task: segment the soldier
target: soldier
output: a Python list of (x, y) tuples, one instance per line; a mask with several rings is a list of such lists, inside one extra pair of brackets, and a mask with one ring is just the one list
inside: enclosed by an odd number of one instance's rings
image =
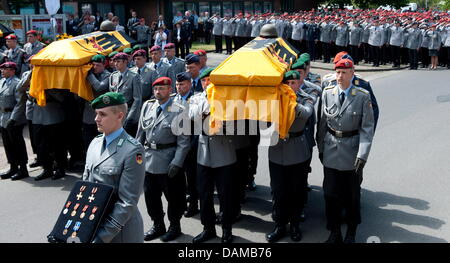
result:
[[(330, 53), (331, 36), (333, 28), (333, 26), (330, 22), (330, 17), (325, 17), (325, 21), (321, 22), (318, 26), (320, 30), (320, 37), (321, 47), (323, 51), (323, 62), (325, 63), (329, 63), (330, 61)], [(314, 61), (314, 54), (312, 53), (308, 50), (308, 54), (312, 55)]]
[(230, 15), (226, 14), (225, 17), (222, 22), (223, 26), (223, 28), (222, 35), (225, 36), (226, 47), (227, 55), (231, 55), (232, 51), (232, 41), (235, 34), (235, 30), (233, 26), (234, 19), (230, 19)]
[[(157, 79), (161, 77), (168, 77), (171, 79), (175, 79), (175, 75), (174, 75), (170, 64), (163, 61), (162, 58), (162, 48), (159, 46), (154, 46), (150, 49), (150, 53), (151, 61), (148, 65), (152, 72), (151, 82), (149, 83), (153, 83)], [(173, 88), (175, 86), (174, 82), (173, 84)]]
[(192, 80), (192, 86), (194, 91), (196, 92), (200, 92), (203, 90), (199, 76), (200, 76), (201, 65), (200, 64), (200, 57), (194, 54), (189, 54), (186, 58), (186, 71), (190, 73)]
[(373, 25), (369, 28), (370, 34), (368, 42), (369, 46), (370, 44), (371, 52), (371, 56), (373, 60), (373, 66), (375, 67), (379, 67), (380, 61), (380, 57), (381, 47), (383, 44), (383, 36), (384, 32), (382, 28), (382, 27), (379, 26), (379, 24), (378, 20), (374, 20)]
[(260, 16), (258, 19), (256, 15), (255, 17), (252, 18), (251, 22), (250, 22), (252, 26), (251, 37), (251, 38), (255, 38), (259, 36), (262, 27), (266, 22), (264, 18), (265, 17)]
[(143, 220), (138, 208), (138, 202), (141, 195), (144, 182), (145, 168), (144, 150), (142, 145), (138, 142), (123, 129), (122, 125), (126, 118), (127, 114), (127, 105), (124, 97), (121, 93), (108, 92), (96, 98), (92, 103), (92, 107), (96, 112), (96, 117), (95, 119), (98, 129), (102, 134), (96, 137), (91, 143), (87, 153), (85, 169), (83, 175), (83, 180), (91, 182), (107, 184), (113, 186), (115, 190), (116, 199), (112, 210), (106, 213), (104, 222), (99, 228), (93, 241), (95, 243), (143, 243)]
[(136, 39), (137, 33), (136, 27), (140, 22), (140, 21), (137, 17), (137, 13), (136, 11), (132, 11), (132, 17), (130, 18), (129, 19), (127, 23), (127, 28), (129, 36), (135, 39)]
[(215, 45), (215, 53), (222, 53), (223, 49), (222, 45), (222, 39), (223, 23), (223, 19), (220, 17), (218, 13), (215, 14), (215, 15), (208, 19), (208, 21), (213, 23), (213, 26), (212, 33), (214, 37)]
[(441, 47), (442, 37), (441, 39), (441, 34), (436, 29), (437, 25), (435, 24), (434, 23), (426, 33), (430, 40), (428, 48), (429, 50), (429, 55), (431, 58), (431, 68), (429, 69), (433, 70), (437, 69), (438, 61), (438, 53)]
[(392, 68), (393, 67), (400, 67), (400, 49), (403, 45), (404, 39), (404, 29), (401, 25), (400, 21), (396, 20), (393, 26), (389, 28), (390, 32), (390, 37), (389, 44), (391, 48), (391, 52), (393, 64)]
[[(196, 179), (197, 156), (198, 142), (198, 135), (195, 135), (193, 131), (194, 124), (191, 122), (190, 148), (185, 160), (183, 169), (184, 168), (186, 176), (187, 192), (187, 196), (186, 200), (189, 204), (184, 214), (186, 218), (192, 217), (199, 213), (198, 204), (199, 199), (198, 194)], [(174, 98), (174, 102), (179, 103), (188, 107), (191, 99), (193, 95), (198, 94), (192, 88), (192, 82), (191, 75), (187, 72), (183, 72), (176, 75), (176, 88), (177, 94)]]
[(235, 43), (235, 51), (239, 49), (246, 44), (246, 31), (247, 19), (244, 18), (242, 13), (238, 13), (238, 18), (234, 20), (235, 25), (236, 23), (236, 28), (234, 37)]
[(443, 44), (444, 50), (445, 48), (447, 52), (447, 56), (446, 60), (447, 68), (450, 69), (450, 20), (447, 20), (447, 24), (442, 26), (442, 31), (444, 34), (443, 39), (445, 36), (445, 39)]
[(129, 70), (140, 75), (141, 84), (142, 90), (142, 101), (144, 102), (149, 99), (153, 96), (152, 87), (151, 87), (154, 70), (152, 70), (149, 66), (147, 62), (147, 53), (145, 50), (141, 49), (134, 52), (132, 57), (135, 65), (134, 67)]
[(299, 17), (298, 16), (291, 22), (292, 26), (292, 33), (291, 37), (294, 43), (294, 47), (298, 49), (297, 50), (301, 51), (301, 41), (303, 40), (304, 32), (304, 24), (301, 22)]
[[(300, 59), (304, 61), (306, 74), (305, 80), (319, 86), (320, 88), (321, 82), (321, 77), (320, 75), (316, 73), (313, 73), (309, 70), (311, 70), (311, 66), (310, 62), (311, 62), (310, 56), (308, 53), (304, 53), (299, 56), (299, 61)], [(293, 69), (295, 68), (290, 68)]]
[[(93, 89), (94, 99), (102, 95), (108, 91), (109, 87), (109, 81), (110, 73), (105, 69), (105, 65), (106, 57), (102, 55), (94, 55), (91, 60), (93, 66), (87, 77), (88, 82), (90, 83)], [(84, 148), (85, 155), (91, 142), (95, 137), (99, 135), (95, 121), (95, 111), (92, 107), (90, 102), (85, 101), (83, 112), (83, 118), (82, 125)]]
[(311, 56), (311, 60), (314, 61), (316, 60), (316, 46), (318, 42), (321, 35), (320, 29), (319, 27), (313, 19), (307, 21), (306, 26), (306, 31), (305, 36), (307, 44), (307, 51), (310, 55)]
[(150, 27), (145, 24), (145, 18), (141, 18), (138, 25), (134, 26), (134, 30), (136, 33), (137, 39), (137, 43), (143, 45), (144, 45), (143, 49), (147, 49), (150, 41), (151, 36)]
[(276, 242), (286, 234), (286, 224), (290, 223), (290, 236), (293, 241), (297, 242), (302, 239), (302, 233), (299, 225), (300, 221), (300, 215), (303, 207), (306, 188), (305, 181), (309, 167), (308, 160), (312, 157), (304, 131), (307, 120), (314, 112), (314, 98), (305, 93), (300, 87), (305, 76), (301, 76), (297, 71), (289, 71), (284, 76), (284, 83), (288, 84), (297, 96), (296, 114), (295, 119), (289, 131), (289, 136), (284, 139), (280, 139), (276, 145), (269, 147), (269, 159), (270, 183), (273, 196), (273, 210), (272, 217), (276, 224), (274, 230), (266, 235), (267, 242)]
[[(153, 227), (149, 231), (145, 233), (144, 240), (149, 241), (162, 236), (161, 239), (164, 242), (172, 241), (181, 235), (181, 228), (180, 221), (186, 207), (186, 202), (185, 198), (186, 186), (184, 174), (182, 170), (183, 165), (190, 146), (189, 136), (175, 133), (174, 126), (179, 124), (176, 121), (184, 111), (185, 107), (181, 104), (176, 102), (171, 98), (172, 86), (171, 79), (167, 77), (160, 77), (153, 84), (153, 89), (155, 98), (144, 103), (139, 123), (138, 133), (136, 137), (141, 144), (145, 145), (146, 173), (144, 187), (145, 199), (148, 213), (154, 223)], [(170, 223), (169, 230), (166, 232), (164, 221), (164, 213), (161, 198), (163, 192), (168, 202), (168, 216)]]
[[(216, 186), (220, 201), (221, 209), (223, 213), (222, 220), (222, 243), (231, 243), (233, 239), (232, 229), (234, 210), (233, 201), (233, 179), (232, 175), (236, 161), (236, 152), (234, 147), (233, 140), (231, 136), (219, 134), (209, 135), (209, 131), (201, 130), (204, 132), (199, 135), (198, 151), (197, 156), (197, 188), (199, 193), (201, 222), (204, 230), (193, 239), (193, 243), (202, 243), (216, 237), (214, 204), (213, 200), (214, 196), (214, 186)], [(202, 85), (205, 90), (201, 93), (196, 95), (191, 98), (189, 106), (189, 117), (195, 121), (202, 120), (208, 124), (210, 114), (209, 105), (207, 98), (206, 89), (210, 82), (209, 78), (210, 70), (205, 70), (201, 76)], [(201, 121), (199, 123), (203, 126)]]
[(18, 39), (16, 35), (10, 34), (5, 38), (6, 40), (6, 45), (8, 49), (5, 53), (6, 61), (10, 62), (14, 62), (16, 65), (16, 73), (15, 71), (16, 76), (21, 77), (22, 67), (25, 62), (25, 51), (19, 47), (18, 43)]
[(28, 177), (27, 163), (28, 159), (25, 143), (23, 136), (23, 129), (27, 122), (25, 115), (26, 94), (24, 89), (17, 89), (22, 87), (17, 85), (20, 81), (15, 75), (17, 65), (13, 62), (7, 62), (0, 65), (2, 76), (0, 82), (0, 129), (5, 153), (10, 167), (9, 171), (0, 175), (1, 179), (6, 179), (19, 180)]
[(406, 29), (408, 33), (408, 36), (406, 46), (408, 49), (409, 58), (410, 70), (417, 70), (418, 68), (418, 52), (420, 48), (423, 39), (422, 34), (420, 29), (418, 29), (418, 24), (419, 23), (415, 22), (411, 24), (413, 25), (407, 27)]
[(362, 42), (362, 48), (361, 53), (365, 63), (369, 63), (372, 58), (371, 57), (370, 45), (368, 43), (370, 36), (370, 27), (372, 26), (369, 17), (365, 17), (365, 21), (361, 24), (361, 26), (363, 30), (361, 42)]
[[(175, 57), (175, 46), (173, 43), (169, 43), (164, 46), (165, 56), (162, 60), (164, 62), (170, 65), (169, 71), (170, 70), (171, 72), (173, 77), (176, 77), (176, 75), (182, 72), (185, 72), (186, 68), (185, 67), (185, 62), (183, 59)], [(173, 82), (176, 79), (172, 79)]]
[[(40, 42), (37, 38), (38, 34), (36, 30), (31, 30), (26, 33), (28, 43), (27, 42), (24, 46), (25, 56), (25, 60), (27, 60), (31, 57), (36, 54), (42, 49), (46, 46)], [(28, 63), (25, 63), (23, 72), (28, 70)]]
[(419, 52), (419, 54), (421, 58), (421, 68), (428, 68), (428, 67), (430, 63), (430, 59), (428, 45), (429, 47), (430, 40), (429, 36), (427, 34), (428, 29), (426, 24), (422, 24), (418, 27), (421, 29), (422, 37), (422, 41), (421, 46)]
[(347, 47), (349, 40), (349, 29), (345, 21), (340, 21), (339, 24), (332, 29), (336, 32), (336, 38), (335, 43), (337, 48), (339, 52), (342, 51), (347, 51)]
[(133, 72), (128, 69), (128, 62), (129, 56), (124, 53), (118, 53), (113, 59), (115, 66), (117, 70), (110, 75), (109, 82), (109, 91), (121, 93), (124, 97), (128, 106), (127, 116), (125, 120), (124, 127), (128, 134), (132, 136), (136, 134), (142, 101), (142, 88), (141, 79), (138, 74)]
[(363, 32), (363, 30), (360, 25), (355, 20), (350, 28), (349, 35), (349, 41), (350, 55), (354, 58), (355, 64), (356, 65), (360, 64), (359, 63), (360, 57), (360, 50), (362, 42)]
[(352, 84), (354, 70), (352, 61), (348, 59), (341, 59), (335, 66), (337, 78), (337, 85), (329, 86), (323, 90), (321, 118), (318, 125), (317, 140), (319, 152), (319, 157), (324, 167), (324, 180), (323, 184), (327, 222), (327, 227), (331, 232), (325, 243), (342, 243), (341, 224), (341, 216), (344, 209), (345, 213), (345, 222), (348, 226), (344, 243), (354, 243), (357, 227), (361, 222), (360, 207), (360, 178), (371, 148), (374, 131), (374, 117), (369, 92)]
[(206, 68), (207, 70), (207, 52), (204, 50), (197, 50), (193, 53), (199, 57), (200, 69), (200, 75)]

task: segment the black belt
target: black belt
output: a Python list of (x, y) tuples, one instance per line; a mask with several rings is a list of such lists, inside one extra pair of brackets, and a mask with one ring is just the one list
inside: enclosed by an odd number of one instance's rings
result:
[(166, 149), (174, 147), (178, 146), (176, 142), (167, 144), (160, 144), (150, 143), (146, 142), (145, 145), (147, 147), (154, 150), (159, 150)]
[(297, 132), (289, 132), (289, 137), (292, 138), (299, 137), (303, 135), (304, 134), (304, 130)]
[(329, 133), (338, 138), (340, 138), (351, 137), (359, 134), (359, 130), (349, 131), (344, 131), (346, 132), (335, 130), (333, 129), (328, 126), (327, 125), (327, 129)]
[(1, 108), (1, 111), (5, 113), (10, 112), (14, 111), (13, 110), (13, 108)]

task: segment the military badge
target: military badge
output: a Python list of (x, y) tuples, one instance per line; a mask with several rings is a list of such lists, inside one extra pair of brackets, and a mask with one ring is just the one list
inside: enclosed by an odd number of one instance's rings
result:
[(142, 156), (142, 154), (138, 153), (136, 156), (136, 162), (140, 165), (141, 165), (143, 161)]
[(102, 99), (103, 103), (107, 105), (110, 104), (110, 98), (108, 96), (104, 96)]
[(360, 85), (360, 82), (357, 78), (354, 82), (355, 85), (358, 86)]

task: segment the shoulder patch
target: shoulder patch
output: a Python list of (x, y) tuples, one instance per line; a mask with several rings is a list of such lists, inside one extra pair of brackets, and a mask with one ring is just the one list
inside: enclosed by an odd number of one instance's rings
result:
[(358, 87), (356, 87), (355, 90), (361, 92), (365, 94), (370, 95), (370, 93), (366, 90), (362, 88)]
[(326, 89), (323, 90), (329, 90), (334, 88), (336, 86), (334, 85), (330, 85), (324, 88)]

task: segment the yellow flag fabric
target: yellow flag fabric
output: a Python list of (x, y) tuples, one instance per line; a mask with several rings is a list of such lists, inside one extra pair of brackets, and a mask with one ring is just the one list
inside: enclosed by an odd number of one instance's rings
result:
[(210, 78), (212, 83), (207, 90), (211, 116), (210, 121), (210, 127), (213, 131), (216, 126), (215, 122), (248, 119), (275, 123), (278, 132), (281, 138), (285, 138), (295, 118), (296, 95), (289, 86), (282, 83), (284, 74), (296, 60), (298, 54), (282, 39), (269, 39), (257, 38), (240, 49), (223, 62), (211, 73)]
[(86, 79), (88, 72), (91, 67), (90, 63), (92, 56), (99, 54), (106, 55), (114, 51), (120, 51), (131, 46), (131, 39), (123, 33), (117, 31), (103, 32), (98, 31), (88, 34), (68, 39), (53, 42), (33, 57), (30, 63), (35, 66), (33, 71), (30, 88), (30, 95), (35, 98), (39, 106), (45, 106), (45, 89), (66, 89), (89, 101), (93, 99), (92, 89)]

